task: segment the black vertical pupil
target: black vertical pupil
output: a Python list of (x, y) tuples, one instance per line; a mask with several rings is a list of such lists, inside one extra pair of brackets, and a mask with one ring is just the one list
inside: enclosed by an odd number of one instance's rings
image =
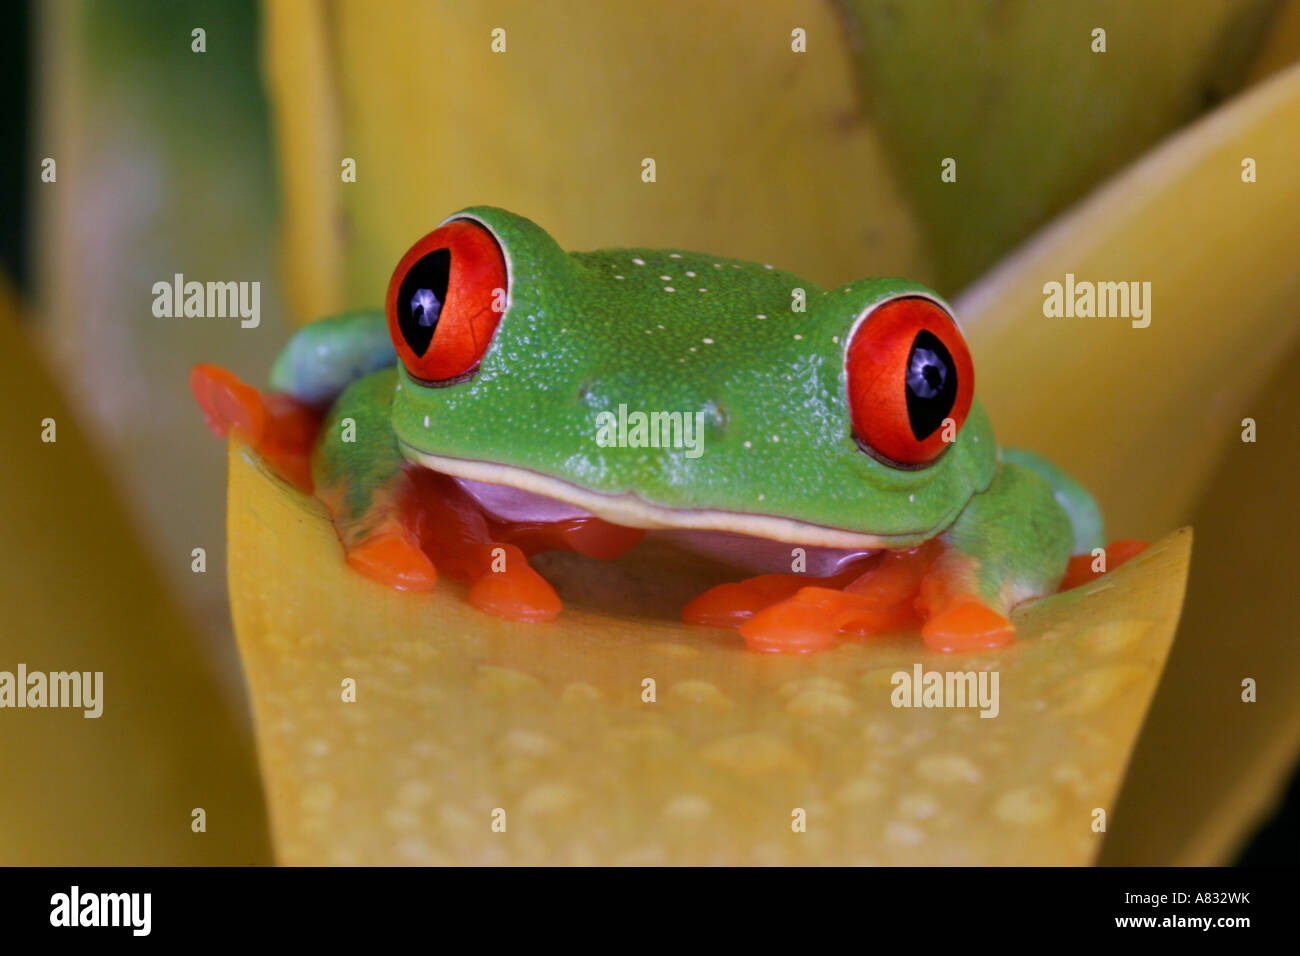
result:
[(949, 415), (955, 403), (957, 394), (957, 373), (951, 354), (937, 336), (927, 330), (920, 330), (915, 337), (908, 356), (905, 374), (906, 401), (911, 431), (917, 441), (922, 441), (934, 433)]
[(402, 335), (417, 357), (423, 357), (434, 335), (446, 297), (449, 280), (451, 254), (449, 249), (441, 248), (428, 253), (414, 263), (403, 278), (398, 294), (396, 306)]

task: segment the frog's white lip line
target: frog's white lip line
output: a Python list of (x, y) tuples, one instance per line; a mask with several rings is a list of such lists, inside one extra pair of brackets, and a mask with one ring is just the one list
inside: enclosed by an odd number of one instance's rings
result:
[(591, 491), (562, 480), (510, 465), (440, 456), (419, 451), (402, 442), (402, 451), (407, 458), (433, 470), (458, 478), (503, 485), (542, 495), (576, 506), (610, 522), (630, 527), (650, 529), (688, 529), (731, 532), (801, 545), (846, 549), (886, 549), (912, 546), (908, 543), (933, 534), (924, 531), (904, 536), (883, 536), (847, 531), (785, 518), (711, 509), (676, 509), (654, 504), (630, 493), (614, 495)]

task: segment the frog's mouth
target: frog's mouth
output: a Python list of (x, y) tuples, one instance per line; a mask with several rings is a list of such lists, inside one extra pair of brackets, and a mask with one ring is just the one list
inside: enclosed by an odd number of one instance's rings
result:
[(928, 535), (901, 537), (863, 534), (777, 516), (712, 509), (677, 509), (656, 504), (631, 493), (616, 495), (592, 491), (556, 478), (514, 466), (433, 455), (402, 446), (408, 458), (428, 468), (455, 477), (486, 511), (502, 519), (514, 521), (559, 521), (575, 517), (594, 516), (618, 525), (667, 533), (690, 548), (735, 564), (763, 570), (775, 552), (777, 566), (788, 570), (791, 544), (808, 550), (808, 570), (821, 574), (867, 552), (915, 546)]

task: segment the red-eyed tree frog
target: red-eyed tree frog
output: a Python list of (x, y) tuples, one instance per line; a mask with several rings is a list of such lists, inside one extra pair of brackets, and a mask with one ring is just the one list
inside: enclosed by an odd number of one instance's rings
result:
[[(759, 574), (705, 591), (682, 612), (686, 622), (738, 628), (748, 647), (766, 651), (811, 651), (842, 637), (917, 627), (930, 649), (963, 650), (1006, 645), (1014, 636), (1009, 614), (1018, 603), (1088, 579), (1092, 551), (1104, 543), (1100, 511), (1087, 491), (1052, 464), (1029, 452), (998, 448), (988, 416), (975, 398), (972, 359), (949, 306), (915, 281), (877, 277), (826, 290), (778, 268), (687, 251), (620, 249), (568, 254), (537, 224), (502, 209), (478, 206), (455, 214), (414, 244), (395, 266), (383, 310), (351, 312), (312, 323), (295, 334), (273, 367), (270, 394), (263, 395), (215, 366), (196, 366), (191, 384), (215, 431), (236, 427), (292, 482), (314, 491), (329, 508), (350, 566), (397, 589), (429, 591), (440, 573), (469, 582), (469, 601), (486, 612), (522, 621), (550, 620), (562, 609), (554, 589), (527, 561), (539, 551), (565, 548), (599, 560), (617, 557), (650, 533)], [(1142, 548), (1135, 541), (1111, 546), (1111, 567)]]

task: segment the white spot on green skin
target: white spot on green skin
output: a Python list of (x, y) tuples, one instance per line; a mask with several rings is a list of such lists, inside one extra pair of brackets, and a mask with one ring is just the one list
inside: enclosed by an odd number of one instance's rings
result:
[(669, 275), (662, 275), (658, 278), (663, 281), (671, 281), (672, 277)]
[(909, 494), (908, 498), (909, 502), (914, 502), (915, 500), (915, 495), (913, 494)]
[(768, 317), (764, 314), (758, 314), (757, 317), (759, 320), (763, 320), (767, 318)]
[(773, 266), (769, 264), (764, 264), (764, 268), (768, 270), (772, 270)]
[(674, 253), (676, 252), (668, 254), (670, 258), (672, 258), (676, 259), (680, 259), (681, 257), (680, 253)]
[(644, 260), (638, 257), (634, 257), (631, 261), (635, 264), (639, 266), (643, 266), (645, 264)]
[(674, 288), (670, 286), (666, 286), (665, 288), (664, 286), (664, 291), (671, 293), (675, 292)]
[(623, 280), (625, 276), (617, 274), (613, 277), (619, 280)]
[(430, 425), (430, 416), (426, 415), (423, 420), (424, 427), (429, 429)]
[(802, 340), (803, 336), (800, 334), (796, 334), (792, 337), (796, 340)]
[(706, 337), (702, 340), (704, 344), (714, 344), (714, 339)]
[(693, 271), (689, 271), (689, 269), (686, 273), (687, 278), (688, 277), (695, 277), (696, 275), (697, 274)]
[(748, 440), (747, 440), (743, 442), (743, 447), (748, 448), (752, 448), (752, 442)]

